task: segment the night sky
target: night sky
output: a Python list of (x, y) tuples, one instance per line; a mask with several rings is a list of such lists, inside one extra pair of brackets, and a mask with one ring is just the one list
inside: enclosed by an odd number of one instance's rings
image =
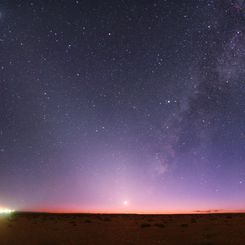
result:
[(213, 0), (107, 0), (103, 1), (71, 0), (15, 1), (0, 2), (0, 206), (21, 210), (43, 210), (77, 212), (169, 212), (205, 210), (245, 210), (245, 6), (244, 1)]

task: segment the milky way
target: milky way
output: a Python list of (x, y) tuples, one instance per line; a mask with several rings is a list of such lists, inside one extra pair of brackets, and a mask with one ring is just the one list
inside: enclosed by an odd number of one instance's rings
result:
[(136, 1), (58, 1), (43, 1), (1, 1), (0, 6), (0, 154), (0, 206), (21, 210), (40, 210), (128, 212), (166, 212), (204, 210), (243, 210), (245, 202), (245, 21), (244, 1), (172, 1), (168, 0)]

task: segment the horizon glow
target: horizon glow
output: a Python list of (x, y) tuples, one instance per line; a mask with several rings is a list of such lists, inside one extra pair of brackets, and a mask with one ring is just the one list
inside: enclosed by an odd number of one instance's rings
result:
[(10, 214), (16, 211), (11, 209), (5, 208), (0, 208), (0, 215), (3, 214)]

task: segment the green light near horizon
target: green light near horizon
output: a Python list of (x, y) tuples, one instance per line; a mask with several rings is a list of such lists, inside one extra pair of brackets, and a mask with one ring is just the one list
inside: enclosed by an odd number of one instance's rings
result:
[(15, 212), (15, 210), (4, 208), (0, 208), (0, 215), (5, 214), (11, 214)]

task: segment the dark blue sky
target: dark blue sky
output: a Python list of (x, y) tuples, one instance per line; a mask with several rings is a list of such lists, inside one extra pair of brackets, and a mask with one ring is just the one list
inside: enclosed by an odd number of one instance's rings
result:
[(245, 29), (245, 10), (243, 1), (231, 1), (191, 0), (185, 1), (155, 0), (130, 1), (126, 0), (110, 1), (65, 1), (41, 1), (1, 1), (0, 6), (0, 206), (23, 210), (109, 211), (118, 212), (158, 212), (218, 209), (242, 210), (245, 204)]

